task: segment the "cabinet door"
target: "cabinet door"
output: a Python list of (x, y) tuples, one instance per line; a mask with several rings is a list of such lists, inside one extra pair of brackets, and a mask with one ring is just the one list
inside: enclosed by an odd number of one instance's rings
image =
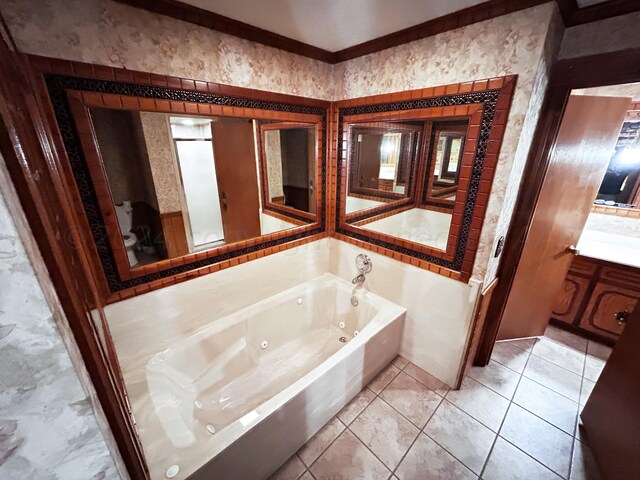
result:
[(623, 326), (619, 325), (616, 319), (616, 313), (623, 311), (633, 312), (640, 298), (640, 293), (636, 290), (628, 289), (602, 282), (596, 284), (581, 322), (579, 326), (585, 329), (616, 340), (622, 332)]
[(562, 321), (569, 324), (573, 324), (582, 304), (586, 294), (590, 279), (574, 275), (569, 273), (565, 279), (564, 283), (558, 297), (555, 308), (552, 313), (552, 318)]

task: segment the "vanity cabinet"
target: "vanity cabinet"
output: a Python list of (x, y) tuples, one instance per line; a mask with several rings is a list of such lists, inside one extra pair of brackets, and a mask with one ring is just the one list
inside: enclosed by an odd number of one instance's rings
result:
[(572, 263), (552, 315), (552, 320), (570, 325), (572, 330), (580, 331), (610, 344), (615, 342), (624, 328), (624, 323), (620, 324), (634, 309), (640, 300), (640, 268), (629, 267), (584, 256), (576, 256)]

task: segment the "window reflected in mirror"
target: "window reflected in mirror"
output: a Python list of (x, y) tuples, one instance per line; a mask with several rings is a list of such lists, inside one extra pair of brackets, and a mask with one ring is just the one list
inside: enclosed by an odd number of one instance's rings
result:
[(452, 212), (459, 189), (459, 182), (469, 120), (439, 121), (419, 119), (383, 122), (353, 123), (349, 125), (349, 147), (347, 159), (347, 180), (348, 190), (345, 202), (345, 218), (348, 223), (363, 230), (382, 234), (428, 246), (438, 250), (446, 250), (452, 217)]
[[(296, 128), (285, 128), (269, 131), (269, 148), (264, 149), (268, 168), (263, 169), (259, 135), (261, 124), (259, 120), (242, 118), (193, 116), (91, 107), (89, 111), (94, 131), (100, 165), (110, 193), (110, 198), (99, 198), (99, 202), (109, 202), (115, 213), (130, 267), (140, 266), (166, 259), (182, 256), (300, 226), (315, 221), (316, 199), (316, 124), (296, 124)], [(266, 208), (269, 202), (287, 208), (277, 213)], [(260, 199), (267, 191), (268, 199)]]
[(610, 161), (594, 204), (600, 205), (624, 208), (637, 208), (640, 203), (640, 121), (630, 121), (623, 124), (614, 153)]

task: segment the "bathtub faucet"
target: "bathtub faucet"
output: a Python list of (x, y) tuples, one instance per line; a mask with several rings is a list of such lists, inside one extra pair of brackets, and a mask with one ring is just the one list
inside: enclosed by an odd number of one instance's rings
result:
[(359, 273), (352, 281), (353, 284), (362, 284), (366, 279), (365, 274), (371, 273), (372, 267), (372, 262), (370, 258), (365, 254), (359, 254), (356, 258), (355, 263)]
[(354, 279), (353, 277), (352, 283), (355, 284), (363, 283), (366, 279), (365, 275), (363, 273), (359, 273)]

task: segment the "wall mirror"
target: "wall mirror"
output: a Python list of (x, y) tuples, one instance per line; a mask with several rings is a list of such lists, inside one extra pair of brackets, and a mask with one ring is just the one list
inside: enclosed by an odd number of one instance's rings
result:
[(624, 122), (618, 139), (614, 153), (610, 161), (595, 201), (595, 205), (622, 208), (640, 208), (640, 120), (635, 119)]
[(341, 102), (337, 103), (339, 159), (340, 173), (337, 179), (337, 210), (335, 230), (339, 236), (370, 244), (389, 256), (420, 265), (451, 277), (464, 280), (470, 276), (478, 240), (516, 77), (504, 77), (487, 81), (466, 83)]
[(243, 97), (267, 96), (257, 92), (234, 88), (235, 96), (216, 93), (194, 92), (197, 84), (186, 82), (187, 88), (172, 88), (57, 75), (45, 78), (69, 163), (70, 180), (77, 188), (76, 194), (94, 242), (94, 258), (102, 267), (108, 289), (111, 293), (268, 248), (324, 231), (325, 192), (326, 105), (292, 104)]

